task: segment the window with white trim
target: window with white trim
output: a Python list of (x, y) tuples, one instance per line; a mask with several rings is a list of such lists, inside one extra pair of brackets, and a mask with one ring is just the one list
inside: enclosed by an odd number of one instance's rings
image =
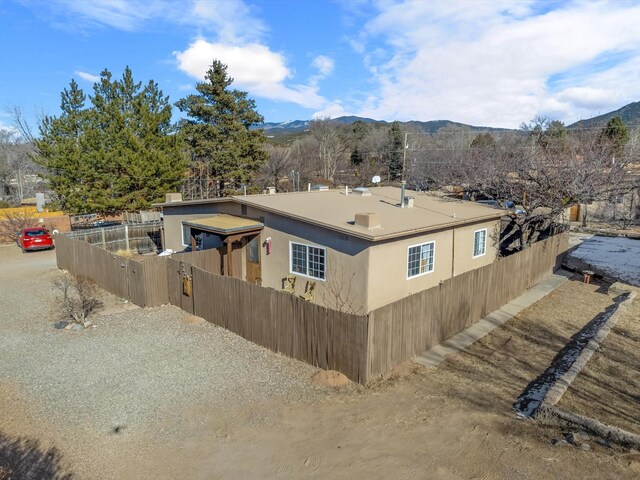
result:
[(473, 257), (475, 258), (484, 255), (486, 252), (486, 245), (487, 229), (482, 229), (474, 232), (474, 236)]
[(299, 274), (321, 280), (325, 280), (326, 264), (326, 248), (290, 242), (290, 273)]
[(186, 225), (182, 222), (182, 245), (187, 246), (191, 245), (191, 227)]
[(435, 241), (408, 247), (407, 279), (432, 272), (434, 269)]

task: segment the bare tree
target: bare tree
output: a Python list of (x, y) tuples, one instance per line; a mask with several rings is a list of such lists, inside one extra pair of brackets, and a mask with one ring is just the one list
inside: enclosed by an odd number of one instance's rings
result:
[(38, 225), (38, 220), (32, 210), (25, 208), (19, 208), (21, 209), (0, 210), (0, 242), (9, 242), (16, 241), (19, 233), (25, 228), (34, 227)]
[(269, 155), (266, 162), (262, 165), (259, 171), (258, 180), (262, 185), (263, 188), (269, 186), (274, 186), (277, 192), (281, 190), (280, 183), (285, 176), (291, 176), (292, 158), (291, 151), (291, 147), (273, 146), (267, 145), (265, 149)]
[(76, 276), (66, 273), (62, 276), (54, 281), (54, 286), (60, 290), (62, 294), (62, 303), (61, 308), (64, 319), (86, 326), (88, 318), (97, 310), (102, 308), (103, 304), (97, 297), (97, 289), (95, 285), (91, 280), (84, 276)]
[(0, 130), (0, 194), (7, 195), (18, 205), (25, 198), (33, 197), (38, 189), (43, 188), (43, 182), (40, 175), (42, 169), (33, 162), (33, 151), (32, 144), (28, 142), (15, 130)]
[(343, 158), (346, 149), (339, 134), (339, 130), (334, 122), (327, 118), (312, 121), (310, 128), (311, 134), (316, 143), (317, 154), (322, 166), (322, 176), (327, 180), (333, 180), (340, 160)]
[(613, 163), (610, 149), (599, 140), (597, 132), (587, 130), (566, 132), (560, 122), (547, 122), (539, 119), (532, 128), (518, 134), (505, 135), (493, 144), (480, 149), (462, 148), (447, 161), (445, 153), (441, 156), (442, 162), (431, 172), (439, 185), (460, 185), (465, 191), (481, 194), (501, 202), (520, 206), (524, 213), (514, 216), (502, 235), (503, 246), (508, 250), (525, 247), (534, 242), (558, 220), (565, 209), (572, 205), (602, 199), (612, 194), (629, 191), (634, 186), (627, 171), (634, 158), (629, 155), (618, 156)]
[(317, 146), (315, 140), (309, 136), (305, 136), (296, 140), (291, 147), (290, 159), (291, 163), (291, 169), (296, 172), (297, 179), (301, 185), (311, 183), (316, 180), (322, 168), (317, 153)]

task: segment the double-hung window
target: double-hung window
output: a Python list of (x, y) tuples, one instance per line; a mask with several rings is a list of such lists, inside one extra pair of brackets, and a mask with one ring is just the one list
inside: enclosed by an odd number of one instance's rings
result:
[(487, 229), (482, 229), (474, 232), (473, 258), (478, 257), (484, 255), (486, 252), (486, 245)]
[(432, 272), (434, 268), (435, 242), (430, 242), (422, 244), (408, 247), (407, 278), (410, 278)]
[(326, 264), (326, 248), (314, 246), (290, 242), (290, 273), (299, 274), (321, 280), (325, 280)]

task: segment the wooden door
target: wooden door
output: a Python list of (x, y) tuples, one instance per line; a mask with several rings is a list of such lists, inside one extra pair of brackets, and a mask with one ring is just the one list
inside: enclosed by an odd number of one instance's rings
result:
[(246, 282), (259, 285), (262, 283), (261, 266), (261, 250), (260, 235), (258, 234), (249, 240), (249, 241), (246, 245)]

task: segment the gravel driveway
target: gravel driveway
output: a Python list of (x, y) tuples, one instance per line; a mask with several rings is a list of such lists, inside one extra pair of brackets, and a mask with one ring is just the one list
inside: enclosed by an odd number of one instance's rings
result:
[(55, 315), (51, 313), (57, 293), (51, 283), (60, 273), (55, 266), (55, 252), (36, 252), (24, 254), (13, 245), (0, 247), (0, 288), (2, 303), (0, 310), (0, 382), (15, 385), (32, 404), (36, 411), (69, 432), (78, 427), (98, 433), (111, 433), (117, 426), (139, 431), (157, 428), (158, 421), (192, 405), (205, 404), (211, 406), (235, 405), (276, 398), (285, 402), (300, 398), (314, 391), (308, 379), (317, 370), (306, 364), (283, 357), (251, 343), (223, 329), (208, 323), (188, 323), (193, 317), (173, 306), (141, 309), (105, 293), (105, 313), (94, 318), (96, 327), (77, 332), (54, 329)]

